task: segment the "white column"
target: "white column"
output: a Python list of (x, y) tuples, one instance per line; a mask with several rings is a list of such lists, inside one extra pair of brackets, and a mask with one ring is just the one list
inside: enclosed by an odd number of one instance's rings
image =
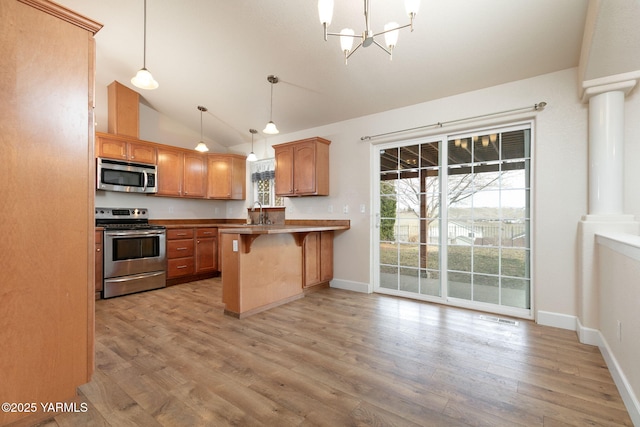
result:
[(625, 93), (621, 90), (599, 93), (589, 99), (589, 208), (588, 213), (592, 215), (618, 215), (623, 214), (623, 197), (624, 113), (624, 105)]
[(624, 215), (624, 98), (635, 86), (640, 77), (640, 73), (628, 73), (584, 82), (583, 102), (589, 102), (589, 143), (588, 187), (589, 191), (588, 212), (579, 223), (578, 239), (579, 252), (577, 302), (578, 308), (577, 331), (581, 342), (596, 345), (599, 341), (600, 316), (599, 309), (600, 290), (596, 267), (597, 263), (595, 238), (596, 234), (603, 232), (617, 232), (638, 234), (639, 226), (632, 215)]

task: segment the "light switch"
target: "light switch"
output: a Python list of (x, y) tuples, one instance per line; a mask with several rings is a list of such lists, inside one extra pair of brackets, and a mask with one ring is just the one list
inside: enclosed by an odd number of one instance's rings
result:
[(232, 246), (233, 252), (238, 252), (238, 240), (233, 240), (232, 242)]

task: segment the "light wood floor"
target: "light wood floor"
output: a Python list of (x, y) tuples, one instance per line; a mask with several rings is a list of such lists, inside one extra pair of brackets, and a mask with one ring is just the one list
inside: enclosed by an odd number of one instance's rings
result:
[(368, 295), (327, 288), (290, 304), (241, 320), (222, 315), (220, 280), (212, 279), (149, 292), (96, 302), (96, 369), (92, 382), (81, 387), (81, 399), (88, 404), (88, 412), (60, 414), (42, 426), (198, 426), (259, 426), (363, 426), (604, 426), (633, 425), (597, 347), (578, 344), (575, 332), (540, 326), (526, 321), (513, 326), (481, 320), (476, 312), (374, 294)]

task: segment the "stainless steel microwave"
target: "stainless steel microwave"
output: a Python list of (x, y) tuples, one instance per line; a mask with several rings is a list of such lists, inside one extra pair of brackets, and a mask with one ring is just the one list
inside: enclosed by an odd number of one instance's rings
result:
[(97, 189), (102, 190), (123, 192), (146, 193), (157, 193), (157, 166), (150, 164), (133, 163), (103, 158), (97, 158)]

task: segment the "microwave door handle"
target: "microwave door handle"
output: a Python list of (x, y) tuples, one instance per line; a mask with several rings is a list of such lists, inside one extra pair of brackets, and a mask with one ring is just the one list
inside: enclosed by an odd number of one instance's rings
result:
[(145, 191), (147, 190), (148, 180), (148, 175), (146, 171), (143, 171), (144, 180), (143, 183), (143, 191)]

